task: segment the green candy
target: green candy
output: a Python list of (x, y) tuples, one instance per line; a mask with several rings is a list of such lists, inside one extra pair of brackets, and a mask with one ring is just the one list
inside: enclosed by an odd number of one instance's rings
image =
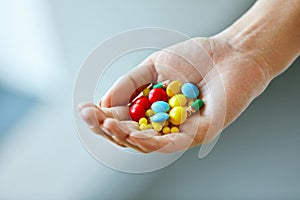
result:
[(152, 87), (155, 88), (163, 88), (163, 83), (159, 83), (157, 84), (156, 84)]
[(200, 99), (198, 99), (194, 102), (193, 102), (191, 106), (196, 112), (200, 110), (200, 108), (203, 106), (204, 102)]

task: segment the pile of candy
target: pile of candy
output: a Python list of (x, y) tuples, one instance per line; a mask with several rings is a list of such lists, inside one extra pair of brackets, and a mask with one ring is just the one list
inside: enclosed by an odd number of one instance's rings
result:
[(177, 80), (172, 82), (168, 80), (154, 85), (150, 83), (147, 88), (142, 91), (129, 105), (129, 113), (132, 120), (139, 122), (139, 126), (141, 130), (152, 129), (156, 131), (164, 134), (173, 133), (179, 132), (179, 126), (189, 117), (194, 113), (198, 112), (203, 105), (203, 101), (200, 99), (198, 99), (199, 94), (199, 90), (197, 86), (191, 83), (183, 83)]

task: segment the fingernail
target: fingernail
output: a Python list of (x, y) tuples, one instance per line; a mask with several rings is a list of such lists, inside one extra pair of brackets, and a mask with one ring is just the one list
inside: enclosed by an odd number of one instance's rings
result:
[(91, 127), (96, 127), (97, 125), (97, 120), (96, 122), (95, 117), (91, 117), (96, 114), (94, 112), (91, 108), (85, 107), (83, 108), (79, 111), (79, 112), (84, 121)]

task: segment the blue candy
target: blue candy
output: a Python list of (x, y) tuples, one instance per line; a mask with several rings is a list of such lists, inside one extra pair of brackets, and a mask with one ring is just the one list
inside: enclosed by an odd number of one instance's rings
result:
[(191, 83), (185, 83), (184, 85), (183, 83), (181, 90), (184, 96), (186, 96), (188, 98), (197, 98), (199, 95), (199, 90), (196, 85), (195, 85)]
[(163, 101), (156, 101), (158, 102), (154, 102), (151, 106), (151, 109), (156, 113), (165, 112), (169, 111), (170, 107), (168, 103)]
[(151, 122), (164, 122), (168, 120), (169, 119), (169, 115), (168, 114), (164, 112), (159, 112), (161, 113), (157, 113), (151, 117), (150, 118)]

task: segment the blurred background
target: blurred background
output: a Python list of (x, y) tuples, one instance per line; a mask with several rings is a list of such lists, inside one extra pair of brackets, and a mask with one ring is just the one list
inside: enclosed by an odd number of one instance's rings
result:
[[(0, 199), (157, 199), (284, 199), (300, 199), (300, 157), (300, 132), (298, 127), (300, 118), (299, 100), (300, 96), (300, 59), (296, 60), (288, 70), (273, 81), (263, 95), (256, 99), (237, 121), (224, 131), (212, 152), (203, 161), (197, 158), (198, 148), (191, 149), (172, 165), (159, 171), (138, 175), (119, 172), (106, 167), (94, 160), (82, 146), (75, 130), (73, 121), (72, 100), (73, 84), (82, 61), (95, 46), (112, 35), (134, 28), (149, 26), (169, 28), (177, 30), (191, 36), (210, 36), (224, 29), (241, 16), (253, 4), (255, 0), (219, 0), (163, 1), (155, 0), (142, 2), (137, 0), (127, 2), (114, 0), (109, 1), (83, 0), (1, 0), (0, 5), (0, 190)], [(137, 61), (133, 59), (131, 65), (135, 67)], [(112, 80), (117, 78), (115, 74), (111, 74)], [(147, 55), (139, 54), (140, 60)]]

